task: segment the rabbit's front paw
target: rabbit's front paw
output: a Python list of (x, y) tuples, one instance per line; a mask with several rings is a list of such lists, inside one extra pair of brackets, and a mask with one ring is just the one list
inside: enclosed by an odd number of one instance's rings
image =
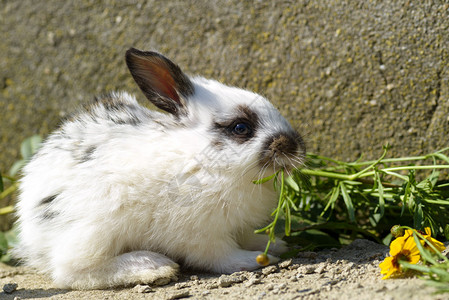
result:
[[(263, 252), (255, 251), (250, 251), (239, 249), (234, 250), (226, 259), (221, 260), (216, 268), (215, 272), (216, 271), (224, 273), (231, 273), (241, 271), (249, 271), (257, 269), (263, 267), (257, 263), (257, 256)], [(267, 254), (268, 258), (269, 264), (274, 264), (278, 262), (280, 258)]]
[(177, 281), (178, 279), (177, 275), (179, 267), (177, 264), (160, 267), (156, 270), (149, 269), (143, 270), (136, 274), (136, 278), (135, 283), (150, 284), (157, 286), (165, 285), (173, 281)]
[(289, 250), (286, 242), (285, 241), (278, 238), (277, 237), (276, 241), (271, 243), (269, 248), (268, 252), (274, 255), (278, 256), (282, 254), (287, 252)]

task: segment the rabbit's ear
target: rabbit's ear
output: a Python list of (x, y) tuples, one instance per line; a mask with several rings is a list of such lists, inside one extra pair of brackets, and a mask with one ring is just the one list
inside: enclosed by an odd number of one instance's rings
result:
[(126, 53), (126, 63), (134, 79), (145, 95), (151, 102), (159, 108), (164, 110), (176, 116), (187, 114), (186, 104), (185, 102), (188, 97), (194, 93), (194, 88), (188, 77), (181, 70), (177, 65), (162, 55), (156, 52), (144, 52), (131, 47)]

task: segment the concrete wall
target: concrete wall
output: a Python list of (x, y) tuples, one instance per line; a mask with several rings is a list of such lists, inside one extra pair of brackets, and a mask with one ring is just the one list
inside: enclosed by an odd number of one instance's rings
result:
[(19, 144), (24, 137), (37, 133), (44, 136), (56, 127), (60, 119), (74, 111), (78, 105), (89, 102), (95, 94), (121, 89), (137, 93), (140, 100), (146, 101), (130, 77), (124, 62), (124, 52), (130, 47), (159, 50), (176, 62), (188, 73), (215, 78), (229, 84), (251, 89), (268, 97), (294, 125), (304, 133), (310, 151), (343, 159), (354, 160), (363, 152), (366, 158), (378, 157), (387, 141), (393, 146), (392, 155), (402, 155), (426, 153), (448, 145), (449, 121), (448, 84), (449, 4), (437, 1), (406, 1), (400, 0), (380, 1), (231, 1), (114, 1), (0, 0), (0, 133), (0, 170), (8, 169), (18, 155)]

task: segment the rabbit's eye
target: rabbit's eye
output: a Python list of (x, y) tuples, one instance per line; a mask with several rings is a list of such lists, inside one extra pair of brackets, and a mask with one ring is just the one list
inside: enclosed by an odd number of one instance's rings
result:
[(246, 123), (238, 123), (234, 126), (233, 131), (234, 134), (243, 136), (244, 135), (248, 135), (252, 133), (252, 130), (250, 126)]

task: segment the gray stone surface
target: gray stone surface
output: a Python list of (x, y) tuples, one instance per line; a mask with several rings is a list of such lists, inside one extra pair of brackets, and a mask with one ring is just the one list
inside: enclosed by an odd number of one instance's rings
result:
[(403, 0), (377, 1), (223, 1), (114, 1), (0, 0), (0, 112), (0, 170), (8, 169), (17, 157), (20, 141), (27, 136), (38, 133), (44, 136), (56, 127), (60, 119), (75, 111), (78, 105), (91, 101), (93, 95), (119, 89), (137, 93), (140, 100), (145, 101), (127, 71), (123, 56), (128, 47), (159, 50), (178, 63), (186, 72), (218, 79), (226, 83), (254, 90), (270, 98), (280, 109), (305, 135), (309, 151), (343, 159), (355, 159), (362, 153), (371, 158), (377, 157), (386, 142), (393, 146), (392, 154), (399, 155), (425, 153), (448, 145), (449, 121), (448, 87), (449, 5), (443, 1), (407, 1)]

